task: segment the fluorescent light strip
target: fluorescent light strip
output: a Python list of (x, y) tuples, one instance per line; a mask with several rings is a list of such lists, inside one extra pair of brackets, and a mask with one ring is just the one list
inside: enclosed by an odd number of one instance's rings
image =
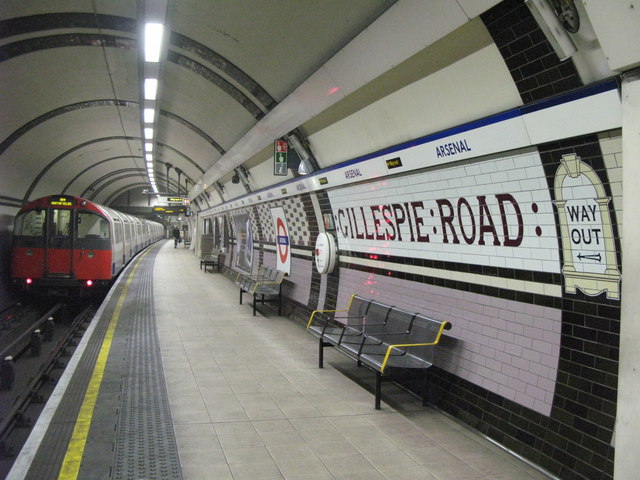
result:
[(158, 84), (158, 79), (154, 78), (146, 78), (144, 81), (144, 95), (146, 100), (154, 100), (156, 99)]
[(153, 137), (153, 128), (144, 128), (144, 135), (145, 139), (152, 139)]
[(147, 23), (145, 26), (145, 37), (144, 41), (145, 57), (145, 61), (156, 63), (160, 61), (160, 57), (163, 34), (163, 25), (158, 23)]
[(155, 114), (155, 110), (152, 108), (145, 108), (143, 111), (143, 115), (144, 123), (153, 123), (154, 121)]
[(149, 142), (146, 142), (144, 145), (146, 153), (147, 152), (151, 152), (153, 149), (153, 143)]

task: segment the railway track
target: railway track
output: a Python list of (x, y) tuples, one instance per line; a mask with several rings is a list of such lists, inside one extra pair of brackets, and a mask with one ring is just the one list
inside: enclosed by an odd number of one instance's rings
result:
[[(97, 309), (97, 304), (69, 305), (59, 304), (47, 306), (46, 311), (42, 312), (42, 308), (31, 306), (16, 307), (0, 314), (0, 363), (7, 357), (12, 357), (11, 363), (14, 371), (14, 380), (8, 389), (7, 374), (3, 372), (0, 393), (0, 478), (4, 478), (12, 466), (15, 457), (28, 437), (31, 429), (37, 419), (67, 363), (66, 358), (70, 356)], [(54, 318), (53, 331), (49, 334), (47, 329), (51, 324), (50, 317)]]

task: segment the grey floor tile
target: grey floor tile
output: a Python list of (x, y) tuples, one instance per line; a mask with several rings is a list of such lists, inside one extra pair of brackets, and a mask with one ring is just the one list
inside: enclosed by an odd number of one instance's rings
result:
[(223, 275), (203, 274), (195, 255), (169, 248), (158, 253), (155, 268), (158, 275), (172, 275), (175, 286), (155, 282), (156, 317), (170, 403), (184, 480), (272, 480), (542, 480), (541, 474), (436, 410), (423, 407), (420, 400), (389, 383), (383, 385), (382, 410), (375, 411), (372, 390), (374, 376), (333, 350), (325, 349), (325, 369), (317, 369), (317, 341), (298, 325), (266, 309), (254, 318), (248, 305), (238, 305), (237, 289)]

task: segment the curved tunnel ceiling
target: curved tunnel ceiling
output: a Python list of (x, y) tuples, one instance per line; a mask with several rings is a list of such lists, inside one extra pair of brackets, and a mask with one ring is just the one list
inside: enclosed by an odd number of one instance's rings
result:
[[(148, 188), (140, 127), (141, 82), (138, 17), (145, 4), (123, 0), (64, 1), (50, 2), (5, 1), (0, 7), (0, 82), (3, 92), (0, 106), (5, 113), (0, 121), (0, 203), (16, 206), (38, 196), (54, 193), (84, 194), (101, 203), (108, 203), (124, 193)], [(170, 189), (178, 191), (177, 170), (182, 174), (181, 184), (195, 182), (272, 109), (324, 63), (388, 9), (397, 0), (326, 0), (310, 4), (296, 0), (239, 2), (194, 0), (170, 3), (167, 14), (171, 32), (166, 57), (161, 69), (161, 87), (156, 142), (156, 176), (160, 185), (167, 185), (166, 163), (174, 167), (169, 178)]]

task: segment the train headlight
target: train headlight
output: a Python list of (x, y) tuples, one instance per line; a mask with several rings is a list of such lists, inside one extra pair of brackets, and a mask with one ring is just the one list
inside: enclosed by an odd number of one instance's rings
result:
[(93, 285), (93, 281), (89, 279), (88, 281), (87, 279), (85, 283), (87, 287), (91, 287)]
[(31, 249), (27, 249), (26, 251), (26, 255), (28, 256), (32, 256), (33, 255), (33, 251)]
[(30, 278), (27, 278), (25, 281), (25, 282), (27, 285), (31, 285), (33, 282), (34, 281)]
[(90, 258), (94, 258), (95, 254), (93, 251), (91, 251), (87, 253), (87, 257)]

